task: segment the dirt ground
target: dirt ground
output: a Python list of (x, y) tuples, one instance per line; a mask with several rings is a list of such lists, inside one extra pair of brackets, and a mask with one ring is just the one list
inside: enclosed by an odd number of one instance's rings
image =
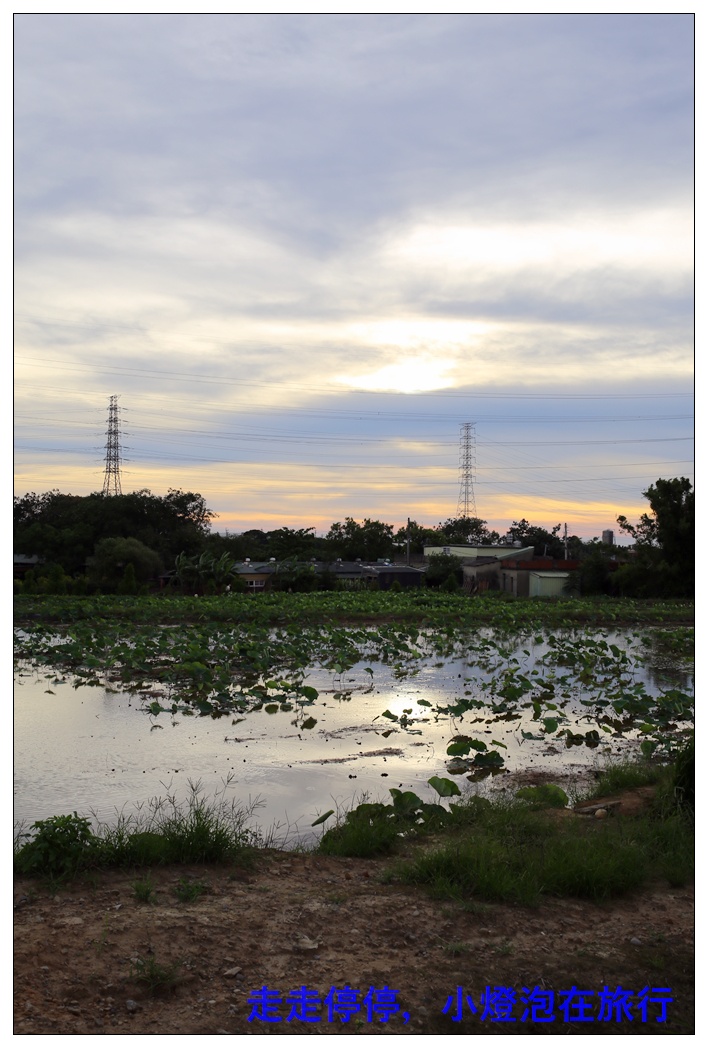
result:
[[(145, 871), (106, 871), (52, 894), (32, 880), (15, 880), (15, 1034), (305, 1034), (584, 1033), (689, 1034), (694, 1030), (693, 889), (656, 884), (628, 898), (601, 905), (571, 900), (549, 900), (538, 908), (431, 900), (422, 890), (381, 883), (380, 874), (390, 860), (339, 859), (299, 853), (267, 851), (248, 872), (218, 867), (170, 867)], [(174, 892), (181, 881), (206, 883), (208, 889), (194, 901), (180, 902)], [(264, 986), (274, 992), (271, 1021), (252, 1015)], [(138, 902), (133, 884), (149, 874), (155, 889), (153, 903)], [(623, 796), (624, 814), (642, 801), (640, 796)], [(304, 988), (315, 994), (304, 1004), (289, 995)], [(632, 995), (627, 1010), (616, 1003), (619, 988)], [(535, 1005), (525, 1001), (534, 990)]]

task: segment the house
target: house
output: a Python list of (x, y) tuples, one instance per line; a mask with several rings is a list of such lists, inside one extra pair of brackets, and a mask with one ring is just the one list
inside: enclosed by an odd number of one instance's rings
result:
[(522, 597), (557, 597), (563, 595), (571, 573), (578, 570), (580, 563), (576, 560), (554, 560), (550, 558), (536, 558), (529, 560), (507, 560), (499, 565), (500, 589)]
[(423, 584), (424, 572), (420, 569), (405, 565), (395, 564), (387, 562), (372, 565), (373, 570), (380, 589), (387, 590), (397, 581), (402, 588), (414, 587), (418, 588)]
[(466, 593), (472, 594), (500, 588), (500, 568), (501, 560), (494, 556), (479, 556), (463, 565), (463, 588)]
[(527, 550), (522, 548), (520, 557), (506, 557), (480, 556), (463, 564), (463, 590), (471, 595), (493, 589), (524, 597), (559, 596), (563, 594), (571, 574), (579, 568), (579, 561), (559, 560), (531, 557), (526, 556)]
[[(382, 560), (372, 563), (365, 563), (359, 560), (353, 561), (344, 561), (340, 559), (332, 562), (312, 560), (307, 563), (300, 562), (297, 566), (313, 570), (316, 575), (324, 575), (345, 586), (366, 588), (375, 583), (383, 590), (388, 590), (397, 580), (401, 587), (419, 587), (423, 584), (424, 572), (419, 569)], [(271, 586), (273, 576), (281, 569), (288, 569), (288, 565), (279, 564), (272, 559), (266, 562), (254, 562), (247, 560), (234, 566), (239, 577), (245, 581), (249, 592), (259, 592), (268, 590)]]
[(22, 553), (13, 553), (13, 578), (22, 580), (29, 571), (45, 561), (37, 555), (29, 555)]
[(314, 567), (318, 574), (327, 573), (340, 582), (357, 583), (364, 587), (376, 582), (381, 590), (388, 590), (397, 580), (401, 587), (420, 587), (423, 583), (424, 572), (418, 568), (392, 563), (388, 560), (379, 560), (375, 562), (364, 562), (360, 560), (350, 562), (339, 560), (332, 562), (314, 562)]
[(511, 545), (500, 545), (496, 546), (486, 545), (448, 545), (444, 546), (424, 546), (425, 559), (430, 556), (443, 554), (457, 556), (466, 563), (470, 563), (480, 558), (492, 557), (498, 560), (503, 560), (508, 558), (521, 559), (530, 559), (534, 554), (534, 548)]
[(272, 559), (266, 562), (253, 562), (247, 558), (243, 563), (235, 564), (234, 572), (246, 583), (247, 592), (260, 592), (270, 588), (271, 580), (277, 569), (276, 561)]

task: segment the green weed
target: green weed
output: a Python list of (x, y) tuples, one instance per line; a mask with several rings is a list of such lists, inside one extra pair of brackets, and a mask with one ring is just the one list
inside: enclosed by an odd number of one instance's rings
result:
[(152, 954), (145, 957), (137, 955), (130, 960), (130, 977), (137, 982), (145, 987), (148, 993), (154, 996), (174, 988), (181, 963), (165, 965), (158, 962)]
[[(321, 853), (345, 857), (370, 857), (391, 852), (401, 839), (442, 828), (451, 820), (452, 816), (449, 810), (438, 804), (425, 802), (413, 792), (394, 788), (389, 790), (392, 797), (392, 804), (362, 802), (348, 811), (343, 817), (339, 817), (337, 825), (325, 832), (320, 841), (318, 849)], [(449, 779), (434, 776), (428, 782), (441, 797), (460, 793), (458, 786)]]
[(444, 951), (449, 955), (454, 957), (462, 955), (470, 951), (470, 947), (467, 943), (459, 942), (451, 942), (443, 944)]
[(224, 797), (231, 779), (225, 779), (222, 791), (208, 800), (201, 795), (201, 783), (190, 782), (190, 795), (184, 803), (171, 796), (155, 798), (133, 815), (121, 815), (115, 824), (98, 826), (93, 830), (88, 819), (72, 815), (58, 816), (33, 824), (33, 832), (18, 831), (15, 840), (15, 868), (19, 874), (42, 876), (56, 883), (85, 872), (87, 868), (128, 867), (140, 868), (173, 863), (201, 862), (251, 864), (259, 838), (247, 825), (259, 801), (247, 808)]
[(154, 885), (149, 877), (144, 878), (133, 882), (132, 887), (134, 895), (137, 901), (147, 904), (151, 904), (155, 902)]
[(622, 790), (656, 784), (665, 773), (665, 768), (644, 760), (625, 760), (610, 763), (601, 770), (596, 783), (586, 798), (598, 798), (611, 795)]
[(196, 880), (184, 878), (180, 878), (175, 888), (175, 893), (179, 901), (184, 903), (196, 901), (200, 896), (208, 891), (208, 884), (200, 880)]
[(101, 956), (106, 948), (108, 933), (108, 917), (106, 914), (103, 920), (101, 932), (99, 938), (95, 940), (95, 950), (97, 956)]
[(694, 812), (695, 804), (695, 744), (694, 732), (692, 736), (678, 752), (675, 761), (672, 772), (672, 785), (674, 801), (677, 806), (688, 812)]
[(35, 822), (32, 826), (34, 833), (24, 845), (20, 845), (14, 856), (15, 868), (20, 874), (42, 876), (56, 882), (75, 875), (83, 868), (87, 867), (98, 858), (99, 842), (92, 831), (88, 819), (79, 817), (75, 812), (71, 815), (62, 815)]

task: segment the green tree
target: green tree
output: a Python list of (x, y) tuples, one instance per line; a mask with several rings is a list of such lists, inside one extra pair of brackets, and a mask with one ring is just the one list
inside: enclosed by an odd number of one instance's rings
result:
[(639, 546), (654, 546), (661, 550), (667, 562), (678, 564), (687, 562), (694, 565), (695, 513), (694, 491), (690, 482), (686, 477), (667, 479), (659, 479), (642, 494), (650, 503), (650, 514), (643, 513), (638, 524), (634, 526), (622, 515), (617, 518), (620, 530), (631, 535)]
[(129, 562), (124, 570), (122, 578), (118, 584), (117, 590), (119, 594), (126, 595), (132, 595), (136, 594), (138, 590), (138, 586), (133, 563)]
[(249, 529), (239, 536), (241, 543), (243, 558), (249, 558), (252, 560), (268, 560), (271, 556), (269, 545), (269, 534), (259, 529)]
[(426, 585), (434, 588), (441, 587), (447, 591), (455, 591), (463, 581), (463, 563), (461, 558), (450, 554), (431, 554), (428, 559), (428, 564), (425, 576)]
[(415, 554), (420, 554), (424, 552), (424, 547), (433, 545), (446, 544), (440, 540), (439, 532), (435, 529), (422, 526), (415, 521), (410, 521), (409, 528), (407, 525), (399, 528), (394, 537), (395, 546), (399, 549), (405, 550), (407, 546), (408, 534), (410, 539), (410, 553)]
[(695, 499), (692, 484), (686, 477), (669, 479), (660, 478), (642, 494), (650, 503), (650, 513), (642, 514), (637, 524), (631, 524), (624, 515), (617, 517), (618, 529), (634, 538), (636, 558), (633, 570), (619, 570), (619, 582), (645, 588), (652, 588), (646, 581), (640, 582), (640, 571), (653, 571), (656, 586), (660, 580), (661, 592), (654, 595), (689, 595), (694, 592)]
[(83, 571), (97, 544), (105, 538), (134, 538), (154, 551), (166, 562), (170, 562), (179, 552), (196, 553), (204, 546), (212, 513), (206, 507), (202, 495), (171, 489), (164, 498), (153, 495), (148, 489), (110, 497), (97, 492), (87, 496), (67, 495), (55, 490), (41, 495), (31, 493), (14, 500), (14, 546), (17, 551), (40, 555), (44, 560), (58, 562), (70, 575)]
[(164, 503), (172, 512), (175, 518), (193, 528), (204, 537), (209, 533), (210, 522), (217, 515), (207, 508), (205, 500), (202, 495), (192, 492), (185, 492), (179, 489), (170, 488), (164, 499)]
[(89, 573), (96, 583), (107, 588), (117, 588), (124, 578), (126, 569), (130, 564), (133, 569), (133, 578), (142, 584), (151, 581), (162, 571), (161, 560), (157, 553), (135, 538), (106, 538), (98, 542), (89, 563)]
[(278, 560), (297, 559), (308, 559), (315, 555), (317, 543), (315, 528), (306, 528), (294, 529), (287, 527), (282, 527), (268, 533), (268, 544), (270, 551), (270, 555)]
[(311, 592), (319, 588), (317, 575), (313, 564), (300, 561), (294, 557), (278, 563), (272, 579), (272, 588), (280, 591)]
[(581, 595), (594, 595), (607, 594), (611, 592), (611, 576), (608, 558), (600, 547), (593, 550), (583, 561), (579, 570), (579, 579)]
[(514, 521), (505, 536), (505, 541), (511, 544), (519, 541), (523, 547), (533, 546), (535, 555), (560, 559), (564, 558), (564, 543), (559, 536), (561, 527), (559, 523), (549, 531), (544, 528), (531, 525), (525, 518), (520, 521)]
[(367, 561), (390, 558), (394, 552), (393, 526), (379, 521), (366, 518), (361, 525), (348, 516), (344, 522), (333, 523), (326, 537), (336, 555), (343, 559), (352, 560), (359, 559)]
[(460, 544), (481, 545), (490, 545), (499, 543), (499, 534), (489, 529), (485, 520), (477, 517), (462, 517), (458, 518), (451, 518), (442, 523), (435, 529), (437, 533), (437, 541), (433, 544), (447, 545)]

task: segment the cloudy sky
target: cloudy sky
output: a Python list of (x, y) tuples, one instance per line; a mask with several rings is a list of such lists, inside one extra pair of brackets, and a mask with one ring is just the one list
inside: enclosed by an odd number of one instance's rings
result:
[(197, 489), (218, 514), (217, 528), (327, 527), (346, 516), (432, 525), (458, 513), (460, 426), (475, 423), (475, 512), (501, 532), (520, 517), (589, 537), (648, 507), (640, 493), (658, 477), (693, 476), (692, 324), (693, 20), (690, 15), (19, 15), (15, 19), (15, 288), (16, 494), (50, 489), (81, 494), (102, 489), (109, 395), (120, 395), (124, 490)]

